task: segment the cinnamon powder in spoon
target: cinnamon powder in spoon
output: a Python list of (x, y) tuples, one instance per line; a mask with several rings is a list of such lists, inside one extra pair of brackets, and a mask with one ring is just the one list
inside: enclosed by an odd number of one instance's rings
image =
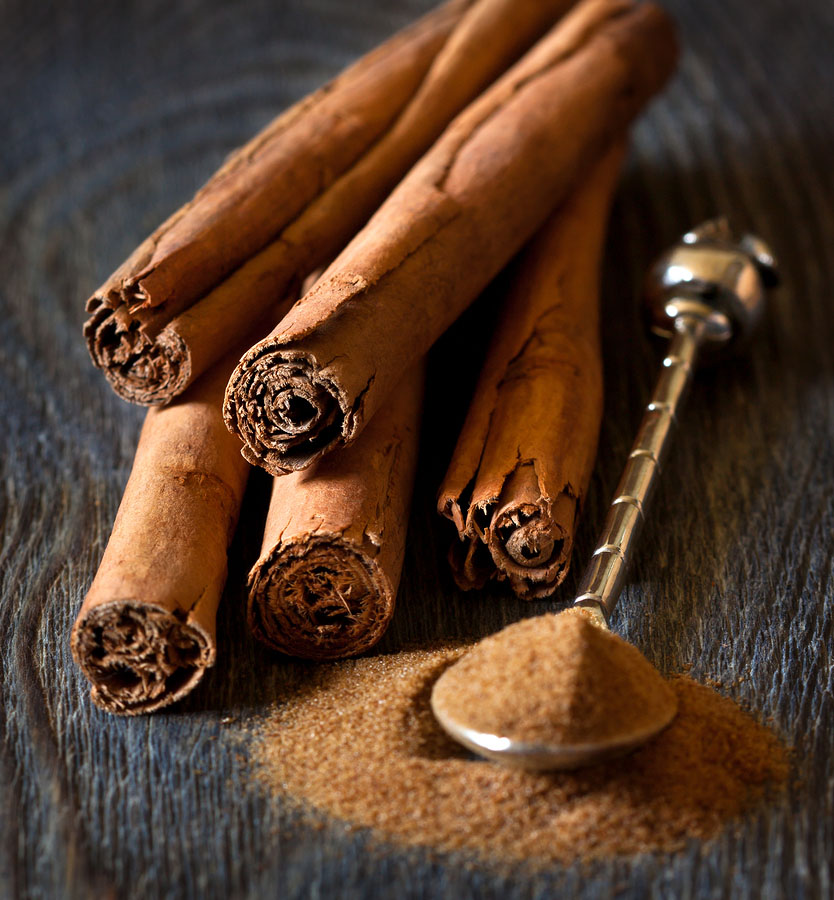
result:
[(757, 805), (788, 776), (787, 754), (778, 739), (730, 700), (686, 677), (668, 682), (678, 701), (678, 713), (669, 728), (628, 757), (569, 772), (537, 773), (516, 770), (474, 758), (445, 735), (435, 721), (428, 702), (433, 683), (467, 648), (440, 648), (316, 665), (289, 664), (288, 676), (296, 683), (263, 723), (252, 751), (264, 783), (287, 806), (297, 808), (317, 824), (322, 814), (367, 829), (389, 843), (459, 851), (491, 863), (530, 861), (537, 865), (652, 851), (676, 851), (692, 839), (709, 840)]
[(444, 716), (482, 733), (511, 738), (515, 742), (568, 748), (578, 746), (601, 747), (625, 743), (641, 743), (641, 737), (656, 734), (672, 720), (678, 706), (674, 690), (639, 650), (615, 634), (595, 624), (586, 609), (574, 608), (559, 613), (524, 619), (479, 642), (444, 678), (433, 700), (443, 708)]

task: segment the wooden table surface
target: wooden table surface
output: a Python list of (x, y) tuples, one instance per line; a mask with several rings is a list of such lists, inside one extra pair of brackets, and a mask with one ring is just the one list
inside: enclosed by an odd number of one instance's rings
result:
[[(69, 628), (102, 553), (131, 463), (143, 411), (119, 401), (89, 362), (80, 334), (84, 300), (128, 251), (205, 179), (227, 154), (279, 111), (426, 8), (431, 0), (284, 0), (42, 3), (0, 2), (0, 445), (2, 705), (0, 719), (0, 895), (12, 897), (548, 897), (830, 897), (834, 889), (833, 622), (834, 472), (834, 52), (834, 4), (828, 1), (669, 0), (686, 48), (678, 78), (637, 127), (609, 233), (604, 285), (607, 408), (600, 452), (576, 553), (586, 559), (654, 376), (660, 348), (643, 335), (636, 299), (648, 261), (689, 226), (720, 211), (770, 240), (782, 264), (783, 281), (749, 356), (699, 376), (616, 620), (620, 631), (667, 671), (690, 666), (695, 677), (713, 679), (795, 745), (798, 781), (781, 801), (704, 848), (695, 842), (681, 854), (639, 857), (510, 878), (420, 851), (370, 848), (367, 836), (334, 824), (318, 832), (302, 827), (253, 780), (246, 759), (252, 724), (279, 695), (288, 662), (252, 643), (241, 620), (243, 577), (256, 552), (267, 481), (256, 476), (250, 486), (221, 612), (219, 663), (189, 699), (163, 714), (126, 721), (95, 710), (68, 650)], [(420, 471), (398, 611), (382, 649), (483, 634), (550, 605), (519, 603), (500, 590), (473, 598), (454, 589), (443, 558), (451, 535), (432, 508), (471, 377), (444, 389), (451, 358), (477, 361), (489, 309), (482, 304), (435, 352)], [(558, 596), (566, 602), (576, 584), (572, 574)]]

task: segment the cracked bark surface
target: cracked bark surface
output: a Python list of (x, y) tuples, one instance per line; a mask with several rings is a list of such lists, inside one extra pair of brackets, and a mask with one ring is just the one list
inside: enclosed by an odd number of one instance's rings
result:
[(408, 169), (461, 109), (523, 53), (575, 0), (457, 0), (436, 10), (355, 64), (340, 77), (288, 111), (230, 160), (193, 199), (147, 239), (87, 304), (91, 316), (84, 328), (90, 353), (118, 394), (144, 406), (167, 402), (221, 356), (229, 345), (248, 333), (253, 319), (314, 269), (328, 263), (364, 223)]
[(108, 712), (130, 715), (149, 712), (172, 703), (193, 689), (216, 659), (215, 615), (227, 575), (227, 551), (237, 520), (249, 469), (240, 455), (238, 442), (229, 434), (222, 421), (221, 404), (225, 382), (237, 356), (235, 352), (190, 388), (176, 404), (147, 412), (134, 464), (102, 562), (76, 619), (71, 636), (72, 654), (92, 685), (91, 699)]
[[(677, 56), (673, 25), (663, 11), (652, 4), (634, 5), (624, 0), (584, 0), (520, 61), (455, 120), (309, 292), (290, 311), (275, 330), (243, 357), (227, 388), (224, 412), (229, 428), (244, 440), (246, 458), (277, 475), (305, 467), (339, 445), (352, 443), (392, 389), (406, 367), (421, 356), (567, 196), (572, 184), (597, 160), (671, 74)], [(282, 416), (272, 412), (292, 403), (287, 394), (301, 358), (317, 399), (307, 421), (285, 430)]]
[(260, 559), (250, 572), (248, 586), (248, 622), (257, 639), (287, 654), (313, 659), (328, 659), (356, 655), (369, 649), (382, 637), (393, 614), (404, 553), (409, 508), (415, 470), (423, 381), (423, 365), (413, 367), (355, 444), (327, 457), (308, 469), (275, 479)]
[(481, 588), (489, 579), (506, 580), (521, 599), (548, 597), (563, 580), (569, 567), (576, 524), (593, 468), (602, 413), (602, 363), (599, 336), (599, 275), (607, 220), (625, 143), (620, 140), (577, 187), (564, 205), (548, 221), (516, 264), (516, 274), (438, 498), (438, 511), (454, 523), (458, 538), (448, 555), (457, 584), (464, 589)]

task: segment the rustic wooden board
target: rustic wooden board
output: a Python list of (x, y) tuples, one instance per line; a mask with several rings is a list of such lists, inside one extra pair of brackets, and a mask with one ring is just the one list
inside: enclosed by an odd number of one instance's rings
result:
[[(613, 215), (605, 274), (606, 415), (599, 460), (578, 545), (579, 560), (586, 558), (654, 376), (659, 348), (644, 338), (635, 300), (648, 261), (685, 228), (719, 211), (770, 239), (782, 262), (784, 281), (749, 357), (703, 374), (689, 405), (618, 619), (618, 628), (661, 666), (716, 680), (794, 744), (800, 781), (781, 802), (705, 847), (695, 844), (679, 855), (641, 857), (511, 879), (442, 855), (369, 847), (367, 836), (333, 824), (318, 832), (300, 826), (252, 780), (246, 762), (249, 725), (279, 693), (291, 665), (251, 643), (241, 622), (241, 580), (256, 551), (265, 480), (253, 479), (221, 614), (220, 662), (198, 691), (172, 711), (131, 721), (109, 717), (90, 707), (87, 687), (68, 655), (68, 630), (103, 549), (129, 468), (142, 413), (116, 399), (89, 363), (79, 335), (84, 298), (147, 232), (194, 191), (226, 154), (281, 109), (428, 6), (430, 0), (282, 0), (38, 4), (7, 0), (0, 4), (0, 161), (0, 419), (2, 423), (0, 609), (0, 893), (12, 897), (366, 897), (504, 897), (829, 897), (834, 889), (833, 647), (834, 445), (834, 178), (830, 157), (834, 139), (834, 6), (828, 1), (668, 0), (679, 20), (686, 53), (678, 80), (639, 126)], [(440, 389), (442, 366), (478, 358), (483, 342), (459, 334), (437, 348), (418, 489), (399, 610), (383, 649), (442, 638), (480, 635), (547, 606), (521, 604), (500, 591), (474, 598), (455, 591), (443, 560), (449, 532), (433, 513), (433, 500), (470, 380), (449, 395)], [(488, 302), (467, 317), (476, 333), (489, 319)]]

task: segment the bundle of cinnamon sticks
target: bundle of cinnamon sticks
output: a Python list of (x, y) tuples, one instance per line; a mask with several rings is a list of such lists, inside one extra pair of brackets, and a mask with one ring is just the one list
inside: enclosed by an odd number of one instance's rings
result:
[[(437, 502), (459, 535), (450, 557), (460, 587), (480, 587), (490, 578), (505, 580), (520, 597), (550, 595), (567, 572), (575, 525), (592, 470), (602, 406), (596, 293), (605, 227), (629, 124), (671, 75), (677, 54), (673, 25), (658, 6), (613, 0), (451, 0), (356, 63), (337, 79), (283, 114), (227, 162), (194, 198), (153, 233), (91, 298), (85, 334), (93, 360), (124, 399), (163, 408), (149, 410), (131, 476), (105, 556), (73, 629), (72, 650), (103, 709), (130, 714), (158, 709), (191, 691), (215, 657), (215, 618), (226, 575), (226, 556), (240, 508), (249, 463), (265, 467), (275, 477), (261, 554), (249, 577), (248, 623), (256, 637), (284, 652), (322, 660), (365, 652), (380, 638), (394, 613), (417, 451), (425, 355), (435, 340), (536, 234), (514, 265), (517, 274)], [(298, 286), (326, 265), (309, 291)]]

